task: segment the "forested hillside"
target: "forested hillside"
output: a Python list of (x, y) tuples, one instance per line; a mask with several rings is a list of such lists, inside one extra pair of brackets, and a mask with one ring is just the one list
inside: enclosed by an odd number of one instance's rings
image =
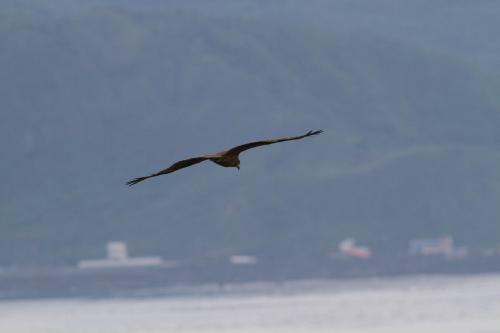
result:
[[(448, 47), (428, 47), (422, 34), (417, 41), (403, 41), (388, 32), (392, 18), (397, 29), (399, 19), (371, 10), (366, 3), (356, 10), (375, 21), (385, 19), (384, 28), (368, 33), (339, 30), (315, 20), (278, 19), (272, 6), (248, 9), (248, 4), (217, 0), (209, 12), (175, 2), (161, 4), (148, 0), (141, 5), (125, 2), (89, 3), (42, 1), (36, 5), (23, 1), (7, 3), (0, 15), (0, 175), (0, 265), (50, 265), (73, 264), (81, 257), (101, 257), (103, 244), (110, 239), (126, 240), (134, 254), (158, 254), (170, 259), (236, 253), (315, 258), (335, 249), (338, 241), (351, 236), (373, 247), (376, 253), (405, 252), (410, 238), (454, 235), (458, 243), (477, 249), (500, 245), (500, 111), (493, 62), (475, 66), (472, 60)], [(129, 188), (123, 184), (131, 178), (156, 171), (179, 159), (216, 151), (255, 139), (299, 134), (311, 129), (324, 129), (322, 136), (253, 150), (242, 155), (242, 171), (221, 168), (209, 162)], [(356, 16), (343, 25), (357, 25)]]

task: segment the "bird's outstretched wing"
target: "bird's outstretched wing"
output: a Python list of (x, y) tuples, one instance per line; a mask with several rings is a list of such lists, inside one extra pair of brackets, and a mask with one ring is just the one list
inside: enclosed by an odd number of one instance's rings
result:
[(319, 134), (323, 132), (323, 130), (319, 130), (315, 131), (310, 131), (303, 135), (299, 136), (281, 138), (275, 139), (252, 142), (237, 146), (228, 150), (226, 153), (229, 154), (236, 154), (236, 155), (246, 150), (260, 146), (272, 144), (280, 142), (302, 139), (306, 137)]
[(126, 183), (129, 187), (130, 186), (134, 185), (146, 179), (166, 174), (171, 173), (180, 169), (199, 163), (208, 159), (210, 158), (207, 156), (198, 156), (200, 157), (196, 157), (183, 160), (176, 162), (169, 167), (165, 169), (151, 175), (142, 177), (139, 177), (129, 181)]

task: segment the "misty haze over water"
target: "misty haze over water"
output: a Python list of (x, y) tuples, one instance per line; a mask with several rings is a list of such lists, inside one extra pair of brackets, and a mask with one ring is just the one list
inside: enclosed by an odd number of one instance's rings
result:
[[(500, 242), (500, 133), (498, 45), (500, 4), (490, 1), (461, 2), (451, 1), (237, 1), (46, 1), (6, 0), (0, 6), (0, 68), (2, 72), (0, 138), (2, 185), (0, 189), (0, 267), (75, 266), (80, 259), (103, 257), (106, 241), (125, 240), (135, 256), (158, 255), (167, 259), (214, 258), (243, 253), (274, 261), (313, 262), (336, 250), (339, 242), (351, 236), (379, 256), (406, 255), (411, 239), (452, 236), (456, 244), (476, 255), (497, 250)], [(259, 139), (301, 134), (310, 129), (325, 129), (321, 137), (244, 152), (241, 172), (202, 164), (129, 188), (123, 185), (128, 179), (162, 169), (175, 161)]]
[(497, 333), (500, 326), (500, 303), (499, 274), (470, 277), (422, 277), (342, 281), (313, 281), (291, 282), (278, 285), (265, 284), (229, 286), (217, 296), (197, 296), (165, 298), (161, 297), (54, 300), (0, 302), (0, 329), (5, 332), (20, 333), (38, 332), (42, 333), (65, 332), (83, 333), (99, 331), (129, 333), (218, 332), (269, 333), (319, 333), (323, 332), (356, 333), (418, 333), (422, 332), (457, 333)]

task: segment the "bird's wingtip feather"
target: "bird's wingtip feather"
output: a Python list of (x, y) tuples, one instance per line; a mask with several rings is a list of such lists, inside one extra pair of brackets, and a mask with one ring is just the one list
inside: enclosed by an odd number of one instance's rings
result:
[(129, 186), (129, 187), (134, 185), (148, 178), (149, 177), (137, 177), (139, 178), (135, 178), (127, 182), (126, 185)]
[(321, 130), (311, 131), (313, 130), (309, 131), (306, 135), (310, 136), (311, 135), (315, 135), (319, 134), (323, 132), (323, 130)]

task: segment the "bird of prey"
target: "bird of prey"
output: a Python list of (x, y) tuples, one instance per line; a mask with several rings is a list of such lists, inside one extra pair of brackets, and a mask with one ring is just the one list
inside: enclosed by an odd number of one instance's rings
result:
[(322, 130), (310, 131), (303, 135), (298, 136), (258, 141), (252, 142), (237, 146), (227, 150), (216, 153), (199, 156), (190, 158), (176, 162), (167, 168), (151, 175), (136, 178), (125, 183), (129, 186), (134, 185), (149, 178), (155, 177), (171, 173), (178, 170), (201, 162), (207, 160), (209, 160), (223, 167), (236, 167), (239, 171), (240, 165), (239, 154), (246, 150), (260, 146), (273, 144), (280, 142), (302, 139), (306, 137), (319, 134), (323, 132)]

